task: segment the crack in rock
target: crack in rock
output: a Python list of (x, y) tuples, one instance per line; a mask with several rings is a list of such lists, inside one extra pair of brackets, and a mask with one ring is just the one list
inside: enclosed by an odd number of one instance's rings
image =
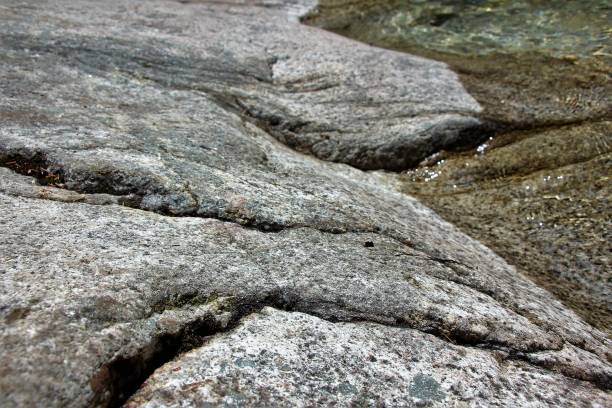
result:
[[(453, 259), (433, 256), (426, 250), (418, 248), (410, 241), (403, 240), (392, 235), (386, 236), (421, 253), (429, 260), (440, 264), (453, 271), (453, 277), (446, 274), (437, 274), (436, 277), (447, 281), (466, 286), (491, 298), (520, 315), (527, 318), (535, 324), (539, 323), (537, 319), (531, 320), (535, 317), (521, 309), (507, 305), (507, 299), (494, 290), (485, 286), (477, 281), (472, 282), (469, 277), (473, 268), (466, 264)], [(315, 228), (308, 226), (292, 225), (288, 226), (267, 224), (239, 223), (242, 227), (268, 233), (273, 233), (296, 228), (309, 228), (323, 233), (342, 234), (350, 233), (375, 234), (380, 234), (380, 231), (368, 230), (346, 230)], [(14, 169), (21, 170), (23, 175), (40, 174), (44, 176), (51, 173), (50, 167), (39, 153), (32, 159), (26, 160), (22, 157), (13, 157), (9, 159), (13, 163), (18, 163)], [(451, 330), (446, 329), (442, 332), (428, 331), (435, 334), (463, 344), (482, 344), (483, 338), (474, 337), (474, 333), (455, 333)], [(118, 204), (138, 209), (142, 198), (131, 194), (118, 201), (101, 201), (102, 204)], [(237, 222), (230, 218), (198, 215), (203, 218), (210, 218), (228, 222)], [(403, 318), (397, 321), (398, 325), (406, 324)], [(49, 192), (44, 195), (39, 195), (39, 198), (49, 198)], [(52, 174), (63, 174), (62, 170), (58, 169)], [(95, 199), (89, 201), (94, 204), (101, 203)], [(181, 216), (199, 216), (196, 214), (184, 214)], [(78, 199), (71, 202), (87, 201), (86, 199)], [(87, 195), (101, 196), (99, 194), (91, 193)], [(43, 177), (42, 183), (47, 180)]]
[[(302, 312), (289, 312), (267, 306), (244, 315), (223, 332), (209, 338), (198, 348), (183, 354), (156, 370), (127, 402), (126, 406), (131, 408), (167, 398), (168, 392), (188, 406), (202, 406), (205, 402), (219, 404), (222, 400), (239, 396), (247, 404), (264, 404), (269, 399), (289, 403), (297, 398), (307, 400), (326, 398), (326, 387), (338, 384), (338, 389), (329, 390), (332, 399), (364, 398), (356, 393), (369, 391), (379, 398), (400, 392), (394, 401), (395, 406), (413, 405), (408, 403), (412, 396), (427, 400), (433, 398), (440, 401), (466, 398), (466, 389), (459, 388), (451, 382), (467, 383), (482, 389), (468, 400), (481, 398), (488, 402), (507, 393), (512, 403), (516, 403), (518, 396), (515, 392), (511, 373), (516, 369), (520, 379), (528, 372), (532, 381), (538, 383), (546, 377), (548, 383), (543, 389), (555, 389), (548, 398), (566, 394), (557, 390), (567, 388), (567, 378), (554, 374), (542, 377), (543, 370), (516, 360), (516, 356), (450, 344), (437, 338), (428, 339), (428, 335), (407, 329), (401, 329), (365, 322), (330, 322)], [(582, 390), (582, 399), (596, 398), (605, 400), (607, 394), (591, 389), (589, 384), (572, 381), (572, 390)], [(463, 378), (466, 374), (456, 371), (465, 361), (474, 359), (479, 369), (472, 372), (483, 377), (477, 380)], [(435, 386), (436, 393), (429, 393), (417, 387), (416, 380), (424, 378)], [(390, 374), (406, 375), (409, 370), (412, 380), (391, 380)], [(371, 375), (378, 367), (384, 367), (388, 374)], [(451, 370), (454, 375), (442, 376), (439, 371)], [(432, 375), (446, 383), (442, 387), (433, 379)], [(361, 384), (358, 378), (363, 375), (368, 384)], [(408, 393), (400, 388), (409, 384), (411, 389)], [(492, 379), (499, 378), (500, 372), (504, 374), (501, 382)], [(339, 385), (336, 381), (336, 375), (344, 382)], [(252, 370), (258, 373), (258, 377), (253, 378)], [(311, 382), (310, 387), (299, 386)], [(296, 385), (294, 376), (300, 377)], [(523, 387), (535, 385), (522, 383)], [(329, 357), (329, 363), (322, 364)], [(273, 395), (279, 392), (285, 395)]]
[[(23, 327), (49, 334), (59, 344), (71, 345), (80, 338), (85, 348), (98, 351), (85, 354), (95, 361), (83, 363), (83, 369), (111, 361), (118, 355), (137, 355), (140, 348), (157, 356), (161, 349), (150, 344), (149, 334), (162, 315), (188, 310), (191, 304), (214, 303), (216, 298), (235, 297), (234, 308), (248, 309), (265, 305), (312, 314), (331, 321), (369, 321), (391, 326), (403, 326), (435, 334), (444, 340), (517, 354), (552, 353), (532, 360), (575, 377), (600, 381), (609, 377), (608, 368), (593, 355), (579, 354), (584, 362), (567, 366), (553, 353), (563, 345), (531, 323), (471, 289), (433, 278), (446, 268), (442, 264), (425, 259), (397, 241), (374, 234), (327, 234), (311, 229), (291, 229), (269, 234), (214, 220), (188, 217), (165, 217), (125, 208), (44, 202), (40, 200), (12, 199), (6, 203), (12, 208), (18, 208), (21, 215), (3, 220), (6, 231), (12, 231), (6, 253), (20, 253), (10, 246), (38, 248), (42, 239), (47, 256), (31, 257), (25, 262), (10, 258), (1, 260), (8, 273), (6, 282), (14, 288), (9, 292), (27, 301), (35, 293), (43, 294), (51, 291), (61, 304), (33, 308), (20, 320), (13, 320), (6, 335)], [(35, 369), (44, 371), (48, 365), (40, 362), (41, 354), (31, 351), (28, 355), (37, 360)], [(22, 360), (19, 343), (13, 344), (4, 339), (3, 343), (16, 348), (8, 353)], [(399, 275), (405, 270), (412, 271), (416, 282), (408, 281)], [(562, 356), (575, 357), (579, 350), (567, 350)], [(174, 334), (182, 325), (166, 323)], [(171, 350), (182, 342), (171, 336)], [(72, 341), (65, 343), (64, 331), (67, 327)], [(19, 278), (28, 275), (35, 270), (35, 280)], [(18, 227), (25, 219), (29, 221), (28, 228)], [(366, 241), (375, 243), (371, 248), (363, 247)], [(127, 391), (112, 391), (117, 395), (128, 395)], [(100, 378), (121, 377), (102, 373)], [(122, 356), (117, 367), (126, 367)], [(396, 257), (397, 250), (410, 256)], [(130, 345), (134, 336), (139, 347)], [(51, 330), (44, 327), (49, 324), (58, 325)], [(35, 343), (30, 346), (37, 349), (44, 345)], [(104, 383), (98, 377), (94, 384)], [(7, 316), (16, 315), (8, 309)]]
[[(42, 4), (27, 0), (0, 12), (0, 121), (0, 208), (5, 216), (0, 219), (0, 317), (5, 324), (0, 331), (1, 403), (6, 406), (24, 405), (75, 406), (119, 404), (158, 365), (263, 306), (306, 312), (331, 321), (377, 322), (387, 326), (405, 326), (458, 343), (492, 349), (548, 367), (541, 375), (556, 376), (555, 371), (601, 383), (610, 376), (609, 341), (481, 244), (466, 236), (414, 199), (383, 188), (379, 176), (351, 168), (403, 168), (425, 157), (432, 147), (452, 146), (480, 123), (476, 116), (480, 109), (445, 64), (357, 44), (334, 35), (288, 22), (286, 7), (265, 8), (211, 4), (177, 6), (162, 0), (134, 3), (127, 0), (96, 2), (53, 0)], [(305, 147), (317, 156), (302, 155), (278, 140)], [(235, 299), (227, 310), (214, 299)]]
[[(317, 317), (330, 323), (374, 324), (419, 331), (404, 320), (391, 324), (375, 320), (329, 320), (302, 308), (297, 308), (284, 292), (278, 291), (267, 296), (263, 299), (254, 302), (247, 299), (226, 298), (215, 296), (203, 296), (195, 292), (185, 294), (169, 295), (152, 306), (153, 313), (161, 316), (167, 310), (189, 310), (215, 305), (211, 313), (172, 327), (170, 332), (156, 332), (145, 345), (126, 353), (118, 352), (112, 360), (103, 364), (89, 382), (95, 394), (93, 402), (96, 406), (114, 407), (123, 405), (137, 390), (143, 386), (154, 371), (168, 362), (176, 359), (180, 360), (180, 354), (205, 346), (210, 337), (218, 334), (232, 331), (247, 317), (259, 313), (265, 308), (272, 308), (289, 312), (297, 312)], [(439, 339), (457, 346), (468, 347), (502, 353), (504, 360), (518, 360), (541, 367), (550, 368), (531, 357), (530, 353), (514, 352), (492, 345), (480, 344), (468, 335), (464, 337), (449, 337), (448, 333), (443, 333), (427, 331), (422, 333), (433, 335)], [(604, 390), (612, 388), (611, 378), (601, 375), (589, 380)]]
[[(470, 288), (491, 298), (502, 307), (506, 307), (537, 325), (542, 321), (507, 302), (507, 296), (476, 281), (472, 281), (469, 277), (473, 268), (455, 259), (440, 257), (420, 245), (415, 244), (392, 233), (383, 233), (378, 230), (356, 229), (320, 228), (304, 225), (278, 225), (262, 223), (262, 224), (240, 221), (227, 217), (220, 217), (215, 214), (196, 214), (187, 213), (182, 216), (195, 216), (236, 223), (245, 228), (265, 232), (279, 232), (291, 229), (305, 228), (324, 233), (339, 234), (355, 233), (362, 234), (376, 234), (385, 236), (424, 255), (427, 260), (437, 263), (454, 272), (454, 276), (438, 273), (433, 275), (438, 278)], [(439, 322), (436, 326), (424, 330), (428, 332), (443, 336), (463, 344), (487, 344), (491, 341), (486, 339), (486, 334), (478, 334), (470, 330), (464, 331), (459, 327), (446, 327), (445, 322)], [(35, 174), (43, 174), (53, 167), (57, 173), (63, 174), (65, 172), (56, 166), (49, 165), (41, 154), (36, 153), (33, 155), (11, 156), (10, 160), (20, 163), (20, 169), (36, 169)], [(402, 318), (395, 319), (397, 324), (419, 329), (419, 327), (410, 326), (407, 322), (420, 320), (423, 318), (418, 316), (410, 319)], [(138, 208), (143, 198), (124, 200), (119, 204)], [(494, 340), (491, 345), (508, 350), (509, 345), (502, 343), (496, 345)], [(437, 319), (437, 317), (425, 315), (426, 319)], [(380, 323), (386, 324), (386, 320), (374, 319)], [(156, 211), (163, 215), (169, 215), (163, 211)], [(138, 194), (130, 194), (130, 197), (138, 197)], [(102, 194), (89, 193), (93, 196), (98, 196)], [(108, 204), (118, 203), (110, 201), (103, 203)], [(468, 269), (458, 270), (458, 266)], [(28, 157), (34, 157), (34, 159), (25, 159)], [(28, 174), (27, 170), (24, 174)]]

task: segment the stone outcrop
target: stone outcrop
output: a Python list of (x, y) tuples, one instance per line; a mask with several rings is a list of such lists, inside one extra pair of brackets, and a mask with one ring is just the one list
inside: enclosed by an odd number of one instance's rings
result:
[[(204, 406), (208, 404), (234, 406), (270, 406), (279, 404), (289, 406), (420, 406), (424, 405), (471, 406), (537, 406), (546, 401), (555, 406), (572, 406), (579, 401), (585, 405), (604, 406), (610, 401), (587, 384), (569, 384), (565, 377), (516, 361), (500, 361), (496, 354), (472, 348), (460, 347), (418, 331), (394, 328), (370, 323), (333, 323), (299, 313), (289, 313), (266, 307), (262, 312), (248, 317), (231, 333), (214, 338), (203, 347), (186, 354), (157, 371), (128, 403), (126, 407), (151, 406)], [(593, 395), (588, 401), (584, 395)]]
[[(370, 47), (315, 29), (288, 22), (288, 12), (272, 7), (252, 7), (236, 2), (204, 4), (149, 2), (143, 5), (114, 1), (106, 5), (53, 1), (43, 5), (17, 4), (4, 10), (3, 25), (4, 94), (8, 97), (31, 91), (26, 102), (38, 106), (35, 111), (6, 99), (12, 105), (13, 121), (20, 122), (20, 110), (27, 110), (34, 120), (77, 126), (83, 121), (98, 98), (114, 99), (115, 104), (106, 108), (122, 113), (124, 119), (138, 116), (144, 119), (148, 113), (162, 109), (160, 98), (176, 99), (160, 93), (160, 88), (175, 93), (207, 94), (208, 98), (249, 118), (292, 147), (326, 160), (342, 162), (366, 169), (379, 168), (400, 169), (416, 163), (439, 148), (457, 143), (470, 136), (479, 122), (474, 116), (481, 108), (464, 90), (454, 73), (442, 63)], [(67, 100), (60, 114), (44, 98)], [(181, 104), (181, 115), (186, 115), (193, 102), (188, 99)], [(142, 84), (148, 84), (152, 94), (139, 94)], [(75, 79), (81, 83), (80, 90), (73, 87)], [(121, 89), (125, 91), (119, 99), (116, 95)], [(108, 120), (106, 126), (119, 125)], [(148, 105), (145, 98), (153, 98)]]
[[(609, 338), (587, 324), (481, 244), (468, 237), (414, 199), (385, 188), (377, 177), (333, 160), (361, 167), (402, 167), (469, 134), (480, 123), (472, 116), (480, 109), (444, 64), (362, 45), (294, 21), (309, 5), (274, 3), (252, 5), (237, 3), (186, 4), (168, 1), (63, 1), (4, 3), (0, 9), (0, 122), (0, 277), (0, 406), (115, 406), (127, 400), (154, 370), (169, 360), (128, 404), (173, 405), (172, 398), (214, 403), (223, 400), (266, 405), (266, 394), (283, 406), (312, 398), (304, 372), (319, 373), (334, 384), (321, 398), (344, 405), (372, 396), (362, 387), (367, 376), (384, 369), (381, 362), (357, 353), (378, 347), (385, 356), (403, 350), (391, 363), (405, 368), (395, 378), (397, 385), (372, 385), (400, 406), (425, 401), (443, 405), (458, 401), (510, 401), (528, 371), (530, 388), (551, 387), (529, 396), (538, 404), (608, 402), (612, 373)], [(256, 385), (275, 372), (277, 361), (250, 362), (246, 357), (222, 355), (226, 342), (246, 350), (283, 349), (312, 343), (313, 358), (277, 366), (299, 383), (270, 382), (267, 389)], [(195, 360), (228, 363), (228, 381), (254, 385), (246, 391), (235, 390), (213, 371), (203, 373)], [(363, 362), (353, 367), (333, 358), (332, 345), (346, 345), (345, 358)], [(192, 386), (190, 378), (206, 378), (215, 376), (217, 384)], [(249, 363), (272, 371), (248, 377)], [(453, 369), (464, 384), (443, 379)], [(574, 391), (559, 397), (556, 391), (572, 386)], [(458, 368), (437, 366), (438, 357)], [(426, 362), (421, 365), (411, 359), (418, 352)], [(348, 377), (342, 371), (362, 369)], [(180, 393), (171, 388), (183, 380)], [(348, 378), (335, 386), (335, 376)], [(468, 389), (482, 386), (478, 396)], [(499, 395), (491, 395), (501, 380)]]

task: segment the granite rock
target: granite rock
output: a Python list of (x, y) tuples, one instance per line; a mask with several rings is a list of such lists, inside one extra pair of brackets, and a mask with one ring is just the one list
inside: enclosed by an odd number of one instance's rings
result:
[[(0, 295), (2, 324), (0, 332), (3, 406), (41, 405), (50, 406), (115, 405), (124, 400), (157, 365), (171, 359), (177, 352), (199, 346), (207, 337), (232, 327), (239, 318), (266, 305), (306, 313), (333, 321), (367, 321), (395, 327), (405, 327), (435, 335), (444, 341), (481, 349), (594, 384), (605, 389), (610, 387), (609, 340), (522, 276), (494, 254), (430, 213), (418, 213), (421, 222), (430, 221), (430, 231), (414, 237), (415, 247), (380, 232), (326, 232), (308, 226), (265, 231), (215, 219), (196, 217), (172, 217), (110, 203), (103, 195), (74, 201), (74, 193), (44, 185), (28, 195), (44, 193), (54, 199), (29, 198), (14, 195), (26, 177), (12, 174), (16, 180), (3, 183), (13, 195), (1, 194), (2, 227), (0, 236), (2, 285)], [(415, 246), (427, 245), (457, 258), (473, 256), (470, 265), (424, 252)], [(408, 198), (403, 206), (410, 211)]]
[(424, 406), (518, 406), (525, 407), (585, 405), (603, 407), (610, 403), (610, 396), (587, 383), (575, 382), (557, 374), (550, 373), (518, 361), (504, 360), (495, 354), (472, 348), (453, 345), (427, 334), (409, 329), (393, 328), (370, 323), (333, 323), (300, 313), (289, 313), (265, 307), (261, 312), (248, 317), (233, 331), (210, 339), (203, 347), (183, 355), (159, 369), (127, 403), (126, 407), (277, 406), (303, 407), (308, 406), (388, 406), (401, 407)]
[[(252, 6), (250, 2), (177, 2), (162, 0), (136, 4), (123, 0), (106, 2), (54, 0), (43, 4), (39, 2), (10, 3), (2, 10), (3, 114), (4, 120), (17, 125), (26, 118), (46, 122), (48, 126), (82, 126), (98, 120), (105, 127), (121, 127), (131, 115), (141, 116), (141, 123), (129, 123), (135, 132), (146, 121), (149, 128), (169, 119), (160, 114), (171, 101), (179, 105), (184, 120), (197, 120), (198, 103), (171, 96), (182, 92), (205, 93), (219, 104), (239, 112), (291, 147), (326, 160), (342, 162), (366, 169), (382, 168), (399, 169), (415, 164), (438, 149), (469, 140), (481, 123), (474, 117), (481, 107), (463, 88), (455, 74), (443, 63), (372, 47), (290, 21), (313, 7), (306, 2), (289, 3), (289, 8), (281, 2)], [(104, 107), (104, 114), (117, 113), (116, 117), (102, 119), (94, 106)], [(143, 84), (149, 85), (149, 94), (139, 93)]]
[[(478, 107), (443, 64), (361, 45), (319, 30), (300, 26), (295, 20), (308, 6), (298, 2), (184, 4), (170, 1), (52, 1), (44, 2), (4, 2), (0, 9), (0, 122), (0, 353), (0, 406), (115, 406), (126, 400), (153, 370), (185, 350), (196, 349), (240, 324), (240, 319), (266, 307), (304, 313), (333, 322), (367, 322), (436, 344), (453, 344), (533, 370), (553, 384), (580, 380), (580, 393), (566, 397), (580, 403), (590, 391), (596, 399), (607, 398), (598, 390), (611, 388), (610, 341), (480, 243), (468, 237), (414, 199), (384, 187), (378, 176), (320, 158), (342, 161), (369, 169), (374, 162), (397, 163), (421, 156), (420, 145), (433, 150), (478, 124), (471, 115)], [(362, 153), (328, 156), (294, 140), (318, 139), (330, 125), (330, 141)], [(410, 130), (401, 147), (392, 132)], [(371, 95), (377, 101), (369, 107), (359, 105)], [(385, 154), (405, 150), (412, 153), (393, 158)], [(464, 370), (479, 370), (474, 359)], [(294, 128), (296, 118), (308, 120)], [(397, 118), (396, 113), (417, 112)]]

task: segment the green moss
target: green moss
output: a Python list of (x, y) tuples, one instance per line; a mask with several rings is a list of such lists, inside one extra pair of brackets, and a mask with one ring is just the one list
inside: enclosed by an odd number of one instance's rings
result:
[(166, 310), (177, 309), (183, 308), (189, 306), (196, 306), (209, 305), (215, 308), (220, 308), (223, 303), (222, 299), (215, 293), (209, 294), (203, 294), (197, 291), (193, 291), (193, 292), (170, 294), (156, 302), (152, 307), (153, 312), (157, 313), (161, 313)]

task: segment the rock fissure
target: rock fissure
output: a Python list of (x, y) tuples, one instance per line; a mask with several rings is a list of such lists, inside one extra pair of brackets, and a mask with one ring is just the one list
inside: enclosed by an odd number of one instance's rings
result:
[[(539, 322), (533, 319), (531, 315), (498, 297), (496, 292), (461, 278), (467, 271), (456, 271), (458, 266), (472, 270), (470, 266), (454, 259), (435, 256), (429, 251), (407, 240), (392, 234), (387, 234), (375, 229), (366, 230), (362, 229), (355, 229), (319, 228), (306, 225), (288, 225), (261, 223), (255, 221), (241, 222), (229, 217), (223, 217), (216, 213), (205, 214), (197, 211), (197, 207), (192, 213), (174, 214), (162, 211), (153, 211), (163, 216), (180, 217), (194, 217), (208, 219), (213, 219), (225, 222), (235, 223), (243, 228), (254, 230), (264, 233), (279, 233), (286, 230), (302, 228), (335, 235), (351, 233), (360, 234), (375, 234), (384, 236), (424, 255), (424, 259), (437, 263), (450, 270), (458, 276), (453, 276), (434, 274), (433, 276), (443, 280), (467, 287), (492, 299), (501, 306), (509, 309), (538, 326)], [(40, 174), (44, 181), (47, 173), (58, 174), (63, 174), (63, 170), (59, 167), (50, 165), (42, 155), (34, 154), (32, 160), (27, 160), (23, 157), (11, 156), (10, 163), (18, 163), (12, 166), (17, 173), (33, 177)], [(108, 201), (102, 204), (120, 204), (138, 210), (149, 211), (139, 207), (143, 196), (132, 193), (126, 196), (118, 196), (119, 202)], [(469, 344), (465, 341), (472, 335), (465, 333), (451, 338), (463, 338), (458, 344)], [(66, 188), (62, 184), (49, 186), (64, 189)], [(197, 203), (197, 197), (187, 189)], [(49, 199), (49, 196), (41, 195), (40, 199)], [(442, 337), (449, 338), (448, 333), (442, 333)], [(83, 195), (96, 195), (95, 191)], [(381, 324), (385, 324), (385, 320), (377, 320)], [(584, 344), (577, 347), (584, 349)], [(402, 255), (410, 256), (409, 252)], [(269, 306), (278, 306), (276, 303)], [(307, 313), (307, 310), (298, 310)], [(415, 329), (415, 327), (405, 326)]]
[[(166, 371), (171, 385), (161, 397), (192, 404), (246, 401), (245, 405), (265, 404), (268, 397), (297, 407), (315, 389), (318, 406), (354, 404), (400, 406), (427, 395), (437, 401), (475, 401), (504, 406), (522, 385), (545, 390), (547, 382), (559, 388), (574, 383), (580, 391), (570, 396), (555, 391), (535, 400), (553, 402), (556, 393), (572, 403), (605, 398), (610, 385), (609, 345), (604, 337), (490, 251), (414, 199), (387, 186), (387, 174), (364, 172), (370, 169), (404, 170), (435, 152), (471, 146), (503, 130), (503, 124), (483, 120), (482, 109), (447, 65), (423, 58), (375, 48), (295, 23), (297, 15), (314, 6), (310, 0), (273, 1), (269, 7), (231, 1), (179, 7), (166, 0), (144, 2), (52, 0), (43, 4), (26, 0), (24, 5), (8, 5), (0, 15), (0, 94), (0, 206), (5, 216), (0, 219), (0, 322), (1, 405), (118, 406), (141, 387), (129, 405), (156, 404), (148, 391)], [(279, 346), (275, 356), (248, 360), (252, 350), (267, 351)], [(520, 368), (536, 374), (526, 384)]]
[[(179, 217), (192, 217), (213, 219), (237, 224), (244, 228), (266, 233), (278, 233), (286, 230), (303, 228), (335, 235), (349, 233), (382, 235), (424, 255), (427, 260), (437, 263), (450, 270), (458, 276), (436, 275), (434, 277), (459, 285), (465, 286), (495, 300), (499, 305), (512, 311), (540, 327), (539, 321), (534, 319), (529, 313), (500, 298), (497, 292), (459, 277), (466, 271), (457, 271), (457, 265), (471, 270), (470, 266), (451, 258), (446, 258), (434, 255), (432, 251), (403, 238), (392, 232), (386, 233), (374, 228), (368, 229), (341, 228), (335, 227), (325, 228), (299, 224), (292, 225), (271, 223), (254, 219), (241, 219), (223, 215), (217, 210), (206, 212), (200, 211), (197, 204), (198, 199), (187, 183), (186, 191), (196, 203), (193, 210), (179, 214), (174, 214), (163, 209), (154, 210), (152, 211), (164, 216)], [(2, 163), (16, 163), (6, 166), (21, 174), (36, 178), (43, 186), (47, 179), (47, 174), (62, 174), (61, 183), (49, 186), (82, 193), (86, 196), (100, 194), (117, 193), (116, 190), (105, 188), (99, 191), (89, 188), (87, 192), (79, 189), (77, 184), (73, 186), (74, 190), (68, 190), (64, 184), (66, 171), (62, 167), (49, 162), (44, 154), (37, 152), (22, 152), (21, 156), (13, 154), (4, 159)], [(127, 195), (115, 196), (119, 201), (103, 201), (104, 204), (119, 204), (139, 210), (151, 211), (141, 207), (145, 192), (121, 191)], [(465, 333), (454, 337), (466, 339), (473, 334)], [(582, 344), (577, 347), (590, 352)], [(48, 198), (44, 194), (37, 198)], [(77, 200), (71, 199), (70, 202), (87, 200)], [(445, 332), (444, 336), (448, 336)]]
[[(354, 324), (365, 323), (413, 330), (434, 336), (439, 339), (457, 346), (473, 348), (495, 352), (501, 352), (504, 360), (518, 360), (537, 367), (554, 370), (554, 367), (540, 364), (531, 360), (528, 352), (512, 351), (506, 347), (479, 342), (469, 335), (462, 337), (454, 333), (419, 329), (406, 321), (397, 321), (392, 324), (385, 319), (331, 319), (302, 307), (296, 307), (292, 300), (280, 291), (257, 301), (241, 300), (237, 301), (233, 298), (202, 296), (196, 293), (172, 296), (153, 304), (152, 309), (155, 314), (162, 315), (166, 310), (185, 309), (215, 304), (217, 313), (226, 311), (230, 313), (229, 319), (219, 319), (219, 315), (211, 314), (186, 323), (172, 333), (166, 332), (155, 333), (145, 346), (128, 355), (124, 355), (120, 352), (109, 362), (103, 364), (90, 381), (95, 394), (94, 404), (100, 406), (119, 407), (132, 396), (153, 373), (157, 369), (168, 362), (176, 359), (178, 355), (199, 347), (205, 347), (207, 341), (215, 335), (232, 331), (246, 318), (268, 307), (289, 312), (297, 312), (313, 316), (331, 323), (349, 323)], [(601, 376), (592, 380), (586, 379), (604, 390), (612, 388), (609, 377)], [(558, 350), (537, 350), (537, 352)]]
[(5, 167), (19, 174), (26, 176), (33, 177), (40, 186), (48, 186), (62, 188), (64, 181), (64, 173), (61, 168), (51, 165), (47, 159), (46, 154), (34, 151), (29, 154), (18, 155), (18, 154), (0, 155), (0, 166)]

